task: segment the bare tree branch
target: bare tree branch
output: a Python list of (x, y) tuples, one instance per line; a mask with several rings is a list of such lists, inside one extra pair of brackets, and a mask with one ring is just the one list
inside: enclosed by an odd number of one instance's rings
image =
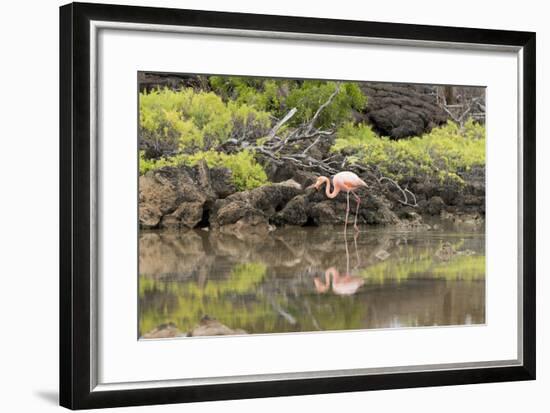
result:
[(274, 138), (279, 129), (289, 120), (296, 114), (297, 110), (297, 108), (292, 108), (280, 121), (276, 123), (274, 127), (271, 130), (268, 135), (269, 140), (270, 139)]
[[(380, 183), (385, 180), (393, 184), (402, 194), (403, 195), (404, 201), (398, 200), (401, 204), (409, 206), (416, 207), (418, 206), (417, 201), (415, 196), (411, 191), (407, 189), (403, 189), (396, 181), (390, 178), (383, 176), (378, 179)], [(407, 193), (411, 195), (414, 204), (411, 204), (407, 196)]]

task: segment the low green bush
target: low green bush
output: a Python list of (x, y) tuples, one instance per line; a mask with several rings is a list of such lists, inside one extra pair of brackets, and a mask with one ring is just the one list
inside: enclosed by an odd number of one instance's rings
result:
[[(212, 89), (226, 101), (231, 101), (252, 106), (258, 110), (270, 112), (275, 118), (281, 119), (291, 108), (295, 107), (299, 110), (288, 123), (289, 127), (299, 125), (310, 120), (318, 109), (329, 97), (335, 91), (336, 83), (332, 81), (275, 79), (267, 79), (242, 77), (210, 76), (209, 81)], [(365, 108), (367, 101), (358, 84), (353, 82), (341, 83), (339, 92), (330, 105), (323, 110), (316, 123), (316, 127), (329, 128), (351, 119), (354, 109), (359, 111)]]
[(215, 147), (231, 138), (240, 138), (255, 139), (265, 135), (269, 129), (271, 124), (269, 113), (255, 109), (251, 105), (231, 101), (226, 103), (214, 93), (198, 91), (188, 88), (176, 91), (167, 88), (148, 92), (142, 92), (139, 99), (140, 113), (139, 125), (140, 129), (140, 149), (145, 150), (145, 158), (156, 158), (181, 152), (191, 153), (198, 150), (208, 150)]
[(368, 125), (347, 123), (338, 130), (335, 142), (331, 150), (335, 152), (340, 152), (348, 156), (348, 160), (352, 163), (358, 162), (378, 169), (385, 175), (397, 180), (401, 180), (414, 176), (424, 176), (436, 178), (443, 182), (450, 180), (462, 183), (461, 173), (469, 171), (473, 166), (485, 166), (485, 127), (469, 119), (462, 128), (453, 122), (449, 122), (443, 126), (433, 129), (430, 133), (417, 137), (395, 141), (385, 137), (378, 137)]

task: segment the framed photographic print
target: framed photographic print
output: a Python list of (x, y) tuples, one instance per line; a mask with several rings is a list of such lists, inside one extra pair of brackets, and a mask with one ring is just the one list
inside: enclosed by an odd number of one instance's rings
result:
[(535, 33), (123, 6), (73, 3), (60, 9), (60, 185), (60, 399), (63, 406), (76, 409), (535, 379)]

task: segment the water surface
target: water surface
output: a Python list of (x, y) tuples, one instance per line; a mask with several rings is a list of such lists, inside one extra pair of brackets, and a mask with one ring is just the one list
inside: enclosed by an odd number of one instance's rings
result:
[(239, 237), (202, 230), (192, 230), (184, 232), (144, 232), (140, 233), (139, 324), (140, 336), (161, 324), (171, 322), (184, 332), (192, 330), (203, 316), (213, 317), (232, 329), (242, 329), (249, 333), (275, 333), (331, 330), (478, 324), (485, 323), (485, 237), (482, 231), (469, 228), (443, 227), (437, 230), (404, 231), (393, 228), (363, 228), (357, 236), (350, 230), (344, 238), (343, 227), (295, 227), (278, 229), (264, 236)]

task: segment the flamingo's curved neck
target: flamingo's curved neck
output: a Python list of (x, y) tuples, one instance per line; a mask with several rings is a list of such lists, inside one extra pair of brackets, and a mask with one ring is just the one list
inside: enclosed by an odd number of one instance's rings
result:
[(326, 184), (325, 192), (327, 197), (332, 199), (336, 197), (340, 191), (340, 187), (338, 186), (334, 186), (332, 192), (331, 191), (331, 186), (329, 178), (325, 177), (322, 177), (325, 179), (323, 179)]

